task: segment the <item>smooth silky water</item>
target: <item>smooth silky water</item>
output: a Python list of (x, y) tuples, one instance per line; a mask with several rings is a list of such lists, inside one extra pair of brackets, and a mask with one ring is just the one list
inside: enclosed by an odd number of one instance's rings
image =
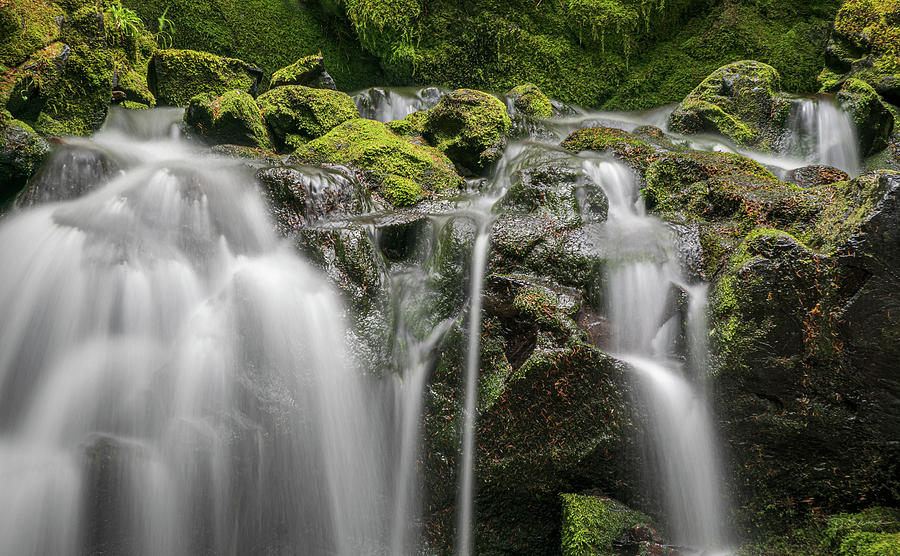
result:
[[(115, 550), (136, 554), (239, 554), (295, 552), (306, 554), (413, 554), (421, 551), (421, 459), (423, 403), (435, 351), (453, 322), (441, 319), (426, 330), (402, 316), (429, 292), (430, 264), (387, 272), (398, 315), (393, 323), (394, 374), (359, 367), (345, 357), (344, 309), (333, 289), (278, 236), (252, 179), (233, 161), (213, 157), (178, 137), (179, 110), (158, 110), (144, 114), (113, 113), (105, 129), (91, 140), (73, 140), (73, 150), (100, 150), (124, 170), (78, 200), (50, 203), (7, 215), (0, 225), (0, 252), (9, 263), (0, 270), (0, 309), (6, 317), (0, 325), (0, 493), (7, 502), (0, 509), (0, 553), (30, 555)], [(707, 368), (706, 286), (686, 282), (677, 260), (673, 230), (645, 213), (632, 172), (619, 161), (561, 153), (557, 142), (574, 129), (597, 123), (629, 130), (644, 124), (663, 126), (671, 106), (647, 113), (618, 114), (571, 110), (566, 118), (515, 125), (526, 140), (511, 143), (487, 180), (474, 185), (453, 210), (432, 216), (436, 227), (455, 217), (470, 219), (475, 228), (470, 268), (466, 350), (456, 549), (466, 556), (474, 551), (472, 529), (476, 520), (474, 460), (482, 294), (496, 205), (522, 169), (552, 158), (568, 164), (605, 192), (610, 202), (608, 222), (590, 225), (612, 260), (605, 286), (613, 335), (611, 351), (633, 368), (640, 402), (649, 414), (650, 454), (668, 533), (680, 546), (707, 553), (726, 550), (731, 539), (722, 518), (729, 512), (704, 385)], [(828, 145), (818, 141), (814, 156), (806, 136), (839, 123), (839, 144), (847, 141), (841, 118), (820, 116), (823, 106), (799, 104), (793, 157), (745, 152), (771, 167), (795, 167), (810, 159), (853, 167), (854, 159), (827, 158)], [(363, 115), (386, 122), (435, 105), (444, 91), (368, 89), (354, 97)], [(670, 309), (677, 298), (687, 305), (687, 318), (681, 323)], [(686, 337), (687, 351), (678, 358), (673, 347), (678, 335)], [(729, 151), (727, 142), (716, 139), (704, 147)]]

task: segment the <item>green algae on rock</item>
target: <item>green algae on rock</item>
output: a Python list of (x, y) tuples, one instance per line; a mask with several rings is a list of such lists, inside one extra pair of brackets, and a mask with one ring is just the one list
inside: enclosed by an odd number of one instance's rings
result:
[(790, 101), (779, 96), (780, 76), (773, 67), (756, 61), (746, 60), (726, 65), (712, 73), (686, 97), (670, 116), (669, 123), (670, 128), (681, 133), (716, 132), (730, 138), (738, 144), (770, 151), (785, 132), (791, 105)]
[(239, 90), (255, 95), (262, 78), (262, 70), (241, 60), (223, 57), (200, 51), (169, 49), (156, 50), (148, 63), (148, 86), (161, 105), (186, 106), (194, 96), (205, 93), (221, 95), (230, 90)]
[(270, 89), (286, 85), (301, 85), (316, 88), (335, 89), (335, 84), (333, 79), (325, 70), (324, 58), (320, 55), (314, 55), (301, 58), (289, 66), (279, 69), (273, 73), (270, 82)]
[(462, 179), (457, 175), (450, 160), (439, 151), (431, 147), (411, 143), (396, 135), (384, 123), (356, 118), (346, 121), (334, 128), (326, 134), (303, 145), (294, 153), (294, 157), (304, 162), (342, 164), (364, 171), (369, 174), (382, 196), (395, 205), (406, 206), (418, 202), (422, 196), (459, 188), (463, 183)]
[(261, 110), (252, 96), (241, 90), (231, 90), (218, 97), (207, 93), (192, 98), (184, 115), (184, 120), (207, 144), (231, 144), (270, 150), (272, 146)]
[(516, 87), (510, 90), (506, 95), (514, 99), (512, 104), (516, 110), (524, 115), (541, 118), (550, 118), (553, 114), (553, 109), (549, 98), (535, 85), (528, 83)]
[(465, 171), (474, 172), (481, 171), (500, 158), (503, 148), (506, 144), (506, 135), (511, 127), (511, 121), (504, 105), (500, 100), (486, 93), (469, 89), (458, 89), (443, 97), (436, 106), (429, 111), (423, 127), (423, 135), (430, 143), (443, 152)]
[(257, 102), (262, 110), (266, 121), (277, 147), (298, 147), (307, 141), (324, 135), (336, 126), (348, 120), (359, 118), (359, 113), (353, 99), (343, 92), (326, 89), (319, 89), (298, 85), (287, 85), (272, 89), (258, 97)]

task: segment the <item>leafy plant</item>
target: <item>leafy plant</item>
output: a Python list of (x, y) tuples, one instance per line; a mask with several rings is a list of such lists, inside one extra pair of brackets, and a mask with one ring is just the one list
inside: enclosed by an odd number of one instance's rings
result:
[(113, 44), (120, 44), (121, 39), (133, 37), (138, 34), (143, 26), (142, 22), (138, 15), (132, 10), (118, 5), (113, 5), (104, 12), (107, 27), (111, 34)]
[(155, 36), (158, 43), (162, 48), (171, 48), (173, 41), (175, 29), (174, 23), (166, 17), (169, 8), (167, 7), (157, 19), (157, 32)]

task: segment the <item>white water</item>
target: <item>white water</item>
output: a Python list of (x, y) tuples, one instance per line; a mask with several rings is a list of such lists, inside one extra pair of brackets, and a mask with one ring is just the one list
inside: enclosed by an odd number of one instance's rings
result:
[(860, 170), (860, 156), (856, 138), (856, 131), (852, 120), (832, 98), (812, 98), (795, 100), (795, 110), (792, 119), (792, 135), (789, 145), (790, 150), (804, 157), (807, 162), (835, 167), (847, 172), (852, 177), (858, 175)]
[[(43, 205), (3, 219), (0, 231), (0, 404), (0, 554), (21, 556), (68, 555), (105, 551), (138, 555), (247, 554), (292, 552), (307, 554), (364, 554), (383, 546), (388, 515), (382, 432), (367, 410), (370, 401), (361, 379), (344, 357), (340, 302), (325, 281), (276, 237), (253, 183), (224, 160), (204, 159), (180, 140), (150, 130), (142, 140), (110, 128), (93, 141), (123, 163), (125, 171), (105, 186), (76, 201)], [(159, 124), (157, 113), (129, 123), (145, 130)]]
[[(601, 231), (610, 250), (611, 262), (606, 286), (614, 352), (634, 370), (640, 404), (650, 414), (649, 447), (655, 465), (648, 471), (663, 488), (669, 532), (675, 543), (701, 551), (721, 550), (728, 541), (722, 517), (725, 506), (720, 488), (720, 470), (715, 448), (715, 436), (702, 389), (695, 381), (702, 381), (705, 367), (705, 287), (684, 287), (670, 231), (661, 222), (646, 215), (632, 172), (619, 162), (585, 158), (583, 165), (585, 173), (604, 190), (609, 200), (609, 219)], [(676, 361), (673, 346), (682, 326), (674, 309), (679, 290), (685, 291), (690, 300), (685, 333), (690, 345), (685, 364)]]

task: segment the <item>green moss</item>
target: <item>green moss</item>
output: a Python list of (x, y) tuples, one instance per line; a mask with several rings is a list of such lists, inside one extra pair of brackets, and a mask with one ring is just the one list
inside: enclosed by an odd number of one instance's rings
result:
[(292, 64), (278, 70), (273, 73), (270, 81), (270, 88), (273, 88), (286, 85), (300, 85), (325, 88), (334, 88), (334, 84), (324, 82), (323, 78), (326, 74), (324, 60), (323, 56), (317, 55), (312, 55), (301, 58)]
[(148, 81), (150, 88), (161, 105), (186, 106), (194, 96), (205, 93), (221, 95), (230, 90), (239, 90), (254, 94), (262, 76), (259, 70), (240, 60), (218, 56), (205, 52), (171, 49), (161, 49), (154, 52), (148, 67)]
[(900, 555), (900, 510), (882, 507), (874, 507), (855, 514), (839, 514), (829, 519), (822, 539), (822, 548), (836, 554), (843, 556), (896, 556)]
[(471, 171), (480, 171), (500, 158), (511, 124), (505, 105), (498, 99), (486, 93), (469, 89), (459, 89), (441, 98), (437, 106), (429, 110), (423, 128), (423, 135), (430, 143), (445, 153), (456, 163)]
[[(391, 201), (391, 197), (404, 204), (412, 202), (416, 190), (408, 181), (415, 182), (424, 194), (430, 194), (460, 187), (463, 182), (455, 172), (451, 163), (442, 153), (431, 147), (413, 144), (392, 133), (385, 124), (373, 120), (353, 119), (339, 125), (320, 138), (312, 140), (296, 151), (294, 156), (299, 160), (315, 163), (325, 162), (343, 164), (369, 172), (377, 186), (382, 189), (382, 194)], [(404, 178), (409, 181), (399, 180), (395, 178)]]
[(513, 300), (513, 305), (519, 312), (522, 317), (529, 319), (541, 325), (553, 328), (562, 328), (558, 314), (559, 312), (558, 300), (555, 294), (547, 288), (539, 286), (530, 286), (520, 289)]
[(395, 206), (410, 206), (419, 202), (423, 196), (423, 191), (421, 186), (416, 181), (394, 174), (390, 174), (383, 179), (382, 184), (382, 191), (385, 198)]
[(633, 165), (643, 169), (652, 161), (657, 158), (654, 149), (644, 141), (638, 139), (619, 129), (599, 126), (584, 128), (571, 133), (562, 143), (562, 147), (575, 152), (589, 150), (601, 152), (612, 151), (617, 157), (627, 161)]
[[(276, 143), (280, 147), (290, 143), (297, 146), (304, 141), (320, 137), (342, 122), (359, 117), (357, 108), (353, 100), (343, 92), (324, 89), (318, 89), (297, 85), (277, 87), (261, 95), (257, 100)], [(288, 141), (289, 136), (294, 136)]]
[(344, 16), (331, 14), (316, 2), (297, 3), (280, 0), (243, 0), (239, 2), (226, 2), (215, 0), (125, 0), (124, 4), (138, 12), (148, 29), (156, 30), (156, 18), (168, 8), (167, 17), (175, 24), (174, 47), (207, 51), (220, 55), (245, 60), (262, 68), (267, 76), (311, 53), (320, 52), (328, 62), (328, 70), (341, 90), (354, 90), (385, 82), (378, 61), (363, 51)]
[(561, 530), (562, 556), (579, 556), (587, 554), (613, 554), (613, 543), (629, 530), (635, 527), (651, 525), (649, 517), (608, 498), (571, 494), (560, 494), (563, 508)]
[(32, 53), (50, 44), (58, 39), (60, 31), (57, 19), (64, 16), (63, 10), (55, 3), (44, 0), (20, 0), (12, 3), (5, 3), (0, 10), (0, 66), (14, 67), (27, 60)]
[(0, 112), (0, 204), (19, 191), (30, 177), (48, 157), (50, 150), (48, 143), (43, 139), (26, 123), (13, 119), (9, 112)]
[(388, 127), (396, 134), (408, 139), (419, 139), (422, 137), (424, 126), (428, 116), (428, 111), (423, 110), (411, 113), (402, 119), (388, 122)]
[(232, 144), (269, 150), (272, 146), (260, 108), (251, 96), (243, 91), (234, 90), (217, 97), (209, 94), (198, 95), (191, 99), (184, 116), (185, 122), (193, 128), (200, 137), (211, 144)]
[(526, 115), (541, 118), (550, 118), (553, 114), (553, 109), (549, 98), (536, 86), (530, 83), (517, 86), (509, 91), (507, 95), (514, 99), (514, 106), (517, 111)]

